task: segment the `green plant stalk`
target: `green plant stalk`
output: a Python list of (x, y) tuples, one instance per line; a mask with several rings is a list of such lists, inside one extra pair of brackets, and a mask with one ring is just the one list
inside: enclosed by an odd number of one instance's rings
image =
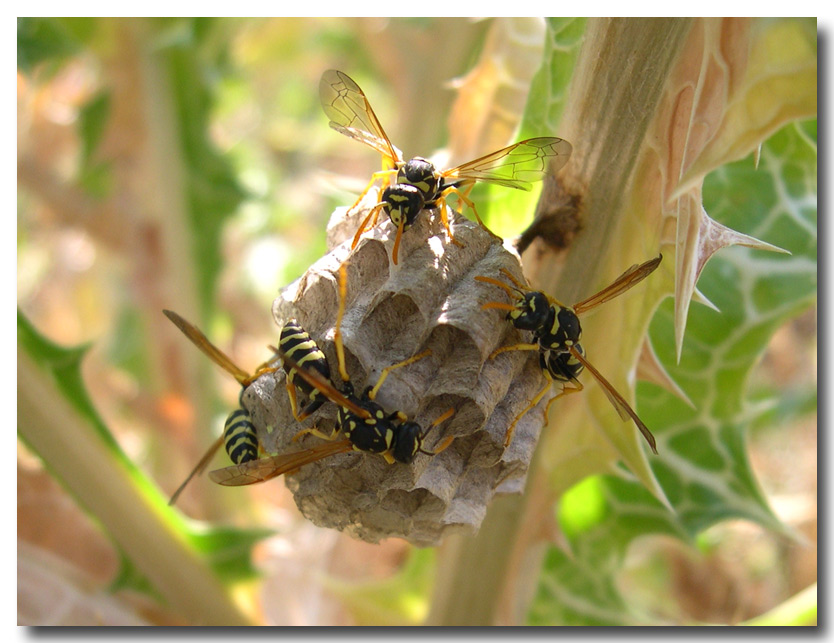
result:
[(65, 398), (49, 372), (39, 367), (24, 350), (18, 350), (18, 429), (23, 439), (35, 450), (52, 472), (92, 515), (100, 521), (108, 533), (175, 611), (195, 625), (246, 625), (251, 624), (231, 600), (226, 590), (202, 559), (189, 546), (172, 521), (139, 490), (127, 470), (112, 454), (111, 448), (88, 420), (79, 414)]
[[(625, 214), (621, 207), (637, 157), (668, 76), (685, 41), (690, 22), (683, 19), (632, 20), (589, 20), (559, 133), (574, 143), (574, 157), (570, 164), (570, 188), (583, 194), (583, 234), (560, 258), (552, 251), (524, 264), (526, 274), (541, 276), (534, 285), (548, 292), (556, 292), (566, 301), (576, 301), (582, 293), (592, 292), (599, 270), (609, 265), (606, 256), (617, 239), (618, 222)], [(439, 549), (438, 572), (428, 625), (513, 625), (522, 624), (538, 578), (544, 548), (536, 525), (553, 521), (553, 504), (559, 493), (577, 480), (560, 480), (555, 489), (539, 466), (538, 452), (530, 471), (527, 490), (523, 496), (511, 496), (494, 501), (477, 536), (454, 536)], [(549, 181), (542, 193), (538, 211), (546, 210), (565, 187)], [(601, 470), (607, 463), (593, 461), (586, 475)], [(660, 238), (628, 241), (657, 247)], [(558, 408), (554, 408), (550, 420), (550, 430), (559, 424)], [(639, 115), (625, 108), (629, 105), (642, 105)]]

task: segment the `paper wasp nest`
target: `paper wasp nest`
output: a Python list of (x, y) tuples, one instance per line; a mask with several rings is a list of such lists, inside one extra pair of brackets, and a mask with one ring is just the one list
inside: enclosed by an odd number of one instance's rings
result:
[[(339, 529), (371, 543), (395, 535), (422, 546), (436, 544), (448, 528), (478, 529), (494, 493), (522, 492), (527, 470), (543, 423), (544, 400), (521, 419), (508, 449), (503, 446), (506, 428), (545, 384), (536, 352), (513, 351), (488, 361), (489, 354), (499, 346), (524, 341), (500, 311), (480, 309), (485, 301), (507, 299), (500, 290), (474, 280), (475, 275), (497, 276), (501, 267), (522, 279), (518, 258), (476, 224), (452, 214), (453, 232), (464, 247), (449, 243), (436, 211), (424, 211), (413, 227), (403, 233), (397, 266), (390, 259), (396, 229), (387, 219), (365, 234), (352, 253), (349, 245), (359, 222), (375, 199), (374, 191), (347, 221), (343, 209), (337, 210), (327, 233), (331, 250), (274, 301), (273, 315), (280, 329), (287, 319), (296, 318), (327, 355), (334, 385), (341, 387), (333, 338), (338, 306), (338, 268), (347, 260), (347, 297), (342, 329), (348, 372), (358, 394), (375, 383), (384, 368), (430, 348), (431, 356), (390, 372), (376, 399), (389, 413), (400, 409), (425, 429), (451, 407), (455, 416), (433, 429), (422, 446), (430, 451), (446, 436), (456, 436), (450, 447), (435, 456), (418, 454), (411, 465), (386, 463), (381, 455), (355, 451), (326, 457), (287, 476), (286, 483), (303, 515), (317, 525)], [(260, 377), (245, 392), (244, 399), (267, 453), (283, 453), (310, 447), (323, 439), (311, 434), (294, 443), (290, 440), (301, 428), (314, 425), (329, 435), (334, 425), (336, 406), (328, 402), (301, 425), (293, 419), (282, 371)]]

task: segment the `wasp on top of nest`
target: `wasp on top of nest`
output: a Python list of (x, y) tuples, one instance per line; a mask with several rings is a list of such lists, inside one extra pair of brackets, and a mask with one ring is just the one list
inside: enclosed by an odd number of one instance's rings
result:
[(397, 229), (392, 255), (393, 264), (398, 264), (399, 245), (403, 232), (411, 227), (424, 208), (437, 208), (450, 242), (460, 245), (460, 241), (453, 235), (446, 210), (446, 200), (453, 194), (458, 197), (458, 214), (465, 204), (472, 210), (479, 224), (491, 235), (468, 196), (477, 181), (530, 191), (532, 182), (541, 181), (548, 172), (557, 172), (569, 159), (572, 148), (569, 142), (556, 137), (539, 137), (524, 140), (450, 169), (440, 170), (428, 159), (421, 157), (405, 160), (401, 151), (391, 143), (364, 93), (356, 82), (343, 72), (331, 69), (324, 72), (320, 82), (321, 103), (333, 129), (374, 149), (382, 155), (385, 169), (375, 174), (349, 211), (357, 207), (377, 180), (383, 179), (386, 187), (380, 193), (378, 203), (368, 211), (354, 235), (352, 247), (356, 246), (363, 232), (376, 224), (380, 211), (384, 211)]

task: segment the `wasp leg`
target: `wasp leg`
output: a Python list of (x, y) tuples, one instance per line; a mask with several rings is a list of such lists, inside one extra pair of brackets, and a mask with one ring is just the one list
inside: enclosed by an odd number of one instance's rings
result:
[(567, 386), (567, 381), (563, 386), (562, 390), (550, 400), (549, 400), (545, 410), (545, 419), (547, 420), (549, 413), (550, 405), (556, 400), (566, 395), (582, 391), (584, 387), (578, 379), (573, 379), (569, 382), (575, 385), (571, 387)]
[(290, 402), (293, 415), (296, 420), (300, 422), (303, 418), (300, 417), (298, 413), (298, 408), (297, 397), (295, 387), (287, 375), (285, 382), (286, 388)]
[(381, 372), (380, 376), (375, 385), (371, 390), (368, 395), (371, 400), (374, 400), (382, 384), (391, 371), (413, 363), (430, 355), (431, 353), (431, 349), (427, 349), (421, 353), (413, 356), (412, 357), (387, 367)]
[(491, 353), (488, 359), (494, 359), (498, 355), (504, 352), (513, 351), (523, 351), (539, 350), (540, 348), (539, 344), (527, 343), (520, 343), (518, 344), (501, 347)]
[(442, 202), (445, 203), (445, 197), (449, 194), (455, 193), (459, 200), (457, 211), (462, 214), (463, 208), (463, 204), (466, 204), (473, 212), (479, 225), (491, 236), (495, 239), (503, 243), (503, 239), (491, 231), (482, 220), (478, 213), (474, 203), (468, 196), (474, 186), (474, 182), (467, 187), (465, 194), (456, 187), (452, 187), (445, 189), (441, 195)]
[(435, 203), (435, 205), (439, 211), (441, 221), (446, 231), (449, 241), (461, 248), (466, 247), (463, 243), (457, 240), (452, 233), (446, 210), (446, 200), (445, 196), (454, 188), (449, 188), (442, 193)]
[(281, 367), (271, 367), (266, 365), (271, 362), (266, 362), (257, 368), (254, 374), (251, 375), (244, 379), (241, 383), (244, 388), (249, 386), (257, 379), (263, 375), (269, 373), (277, 372)]
[(432, 451), (422, 450), (421, 448), (420, 452), (432, 456), (437, 455), (443, 451), (451, 445), (454, 440), (456, 436), (448, 436), (442, 440), (436, 448)]
[(340, 428), (336, 426), (333, 431), (329, 434), (319, 431), (316, 426), (303, 429), (295, 434), (290, 441), (295, 442), (305, 435), (310, 434), (330, 442), (335, 439), (340, 432)]
[(366, 187), (352, 206), (347, 210), (348, 214), (360, 204), (376, 181), (380, 179), (384, 179), (386, 183), (390, 185), (392, 176), (396, 175), (397, 171), (395, 168), (391, 170), (382, 170), (374, 173)]
[[(504, 441), (504, 448), (508, 447), (511, 441), (516, 426), (526, 413), (536, 406), (550, 388), (552, 384), (552, 380), (547, 372), (545, 374), (548, 380), (546, 384), (524, 409), (516, 417), (510, 425), (507, 430)], [(545, 427), (547, 423), (547, 414), (545, 414)]]

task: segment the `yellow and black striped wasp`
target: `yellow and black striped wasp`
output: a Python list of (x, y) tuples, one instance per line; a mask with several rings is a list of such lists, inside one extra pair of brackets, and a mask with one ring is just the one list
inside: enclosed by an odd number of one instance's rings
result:
[[(192, 478), (204, 469), (223, 444), (233, 464), (241, 464), (258, 459), (260, 449), (256, 431), (242, 398), (246, 387), (263, 374), (278, 370), (270, 365), (274, 359), (262, 365), (251, 375), (239, 367), (222, 351), (218, 348), (195, 326), (173, 311), (163, 310), (165, 314), (187, 338), (215, 363), (233, 376), (242, 386), (238, 408), (232, 411), (225, 422), (223, 434), (212, 444), (186, 479), (172, 495), (169, 504), (173, 505)], [(282, 327), (279, 343), (286, 355), (294, 356), (294, 363), (316, 371), (324, 378), (330, 378), (329, 365), (324, 354), (318, 347), (307, 332), (293, 319)], [(286, 386), (294, 417), (300, 422), (318, 409), (326, 400), (318, 389), (314, 388), (304, 379), (295, 379), (296, 371), (291, 368), (287, 371)], [(308, 397), (308, 403), (299, 414), (296, 387)]]
[[(433, 457), (452, 443), (453, 437), (445, 438), (434, 451), (424, 449), (423, 444), (430, 431), (453, 415), (454, 409), (450, 409), (437, 418), (425, 431), (400, 411), (386, 412), (375, 400), (378, 390), (391, 371), (406, 366), (430, 355), (428, 350), (384, 369), (373, 387), (368, 386), (361, 395), (357, 395), (346, 370), (344, 351), (341, 334), (341, 322), (344, 312), (346, 289), (345, 267), (343, 263), (339, 272), (339, 310), (335, 328), (334, 337), (343, 391), (338, 390), (315, 369), (305, 368), (280, 347), (275, 349), (287, 367), (339, 408), (333, 432), (329, 435), (318, 432), (316, 428), (300, 430), (293, 440), (309, 432), (325, 440), (313, 447), (295, 452), (267, 457), (239, 464), (210, 472), (209, 476), (216, 483), (228, 486), (239, 486), (260, 483), (296, 470), (303, 466), (336, 454), (354, 451), (363, 451), (382, 455), (390, 465), (395, 462), (410, 464), (419, 452)], [(344, 436), (342, 440), (335, 440), (340, 433)]]
[(387, 182), (379, 203), (365, 217), (354, 236), (353, 248), (366, 228), (376, 224), (380, 210), (384, 210), (397, 228), (392, 255), (393, 264), (397, 264), (398, 249), (402, 233), (411, 226), (423, 208), (437, 208), (450, 241), (459, 245), (451, 231), (445, 208), (446, 199), (451, 193), (458, 196), (460, 213), (464, 203), (472, 209), (480, 225), (488, 231), (468, 195), (475, 182), (479, 181), (530, 191), (531, 183), (542, 179), (548, 171), (555, 172), (567, 162), (572, 150), (570, 143), (557, 137), (541, 137), (524, 140), (454, 168), (440, 171), (426, 158), (416, 157), (405, 162), (402, 152), (391, 143), (360, 87), (345, 73), (332, 69), (324, 72), (320, 82), (321, 103), (333, 129), (374, 149), (382, 155), (385, 170), (375, 173), (368, 185), (351, 208), (356, 207), (379, 178)]
[(562, 391), (549, 401), (545, 413), (545, 418), (553, 401), (566, 394), (581, 391), (584, 387), (578, 379), (579, 374), (586, 369), (593, 375), (622, 419), (633, 421), (650, 446), (653, 452), (657, 454), (655, 438), (624, 398), (587, 359), (584, 350), (579, 342), (581, 335), (580, 315), (622, 294), (643, 280), (656, 269), (662, 259), (661, 255), (642, 264), (632, 266), (611, 284), (595, 294), (571, 306), (567, 306), (545, 293), (533, 290), (520, 283), (512, 274), (502, 269), (501, 273), (512, 282), (513, 286), (499, 280), (484, 276), (475, 276), (476, 280), (503, 288), (515, 303), (489, 302), (482, 305), (483, 309), (508, 310), (506, 318), (518, 329), (533, 331), (533, 342), (500, 347), (490, 355), (490, 360), (502, 352), (520, 350), (539, 350), (540, 365), (548, 382), (509, 426), (505, 438), (505, 446), (509, 445), (516, 425), (523, 415), (538, 404), (554, 381), (564, 382)]

